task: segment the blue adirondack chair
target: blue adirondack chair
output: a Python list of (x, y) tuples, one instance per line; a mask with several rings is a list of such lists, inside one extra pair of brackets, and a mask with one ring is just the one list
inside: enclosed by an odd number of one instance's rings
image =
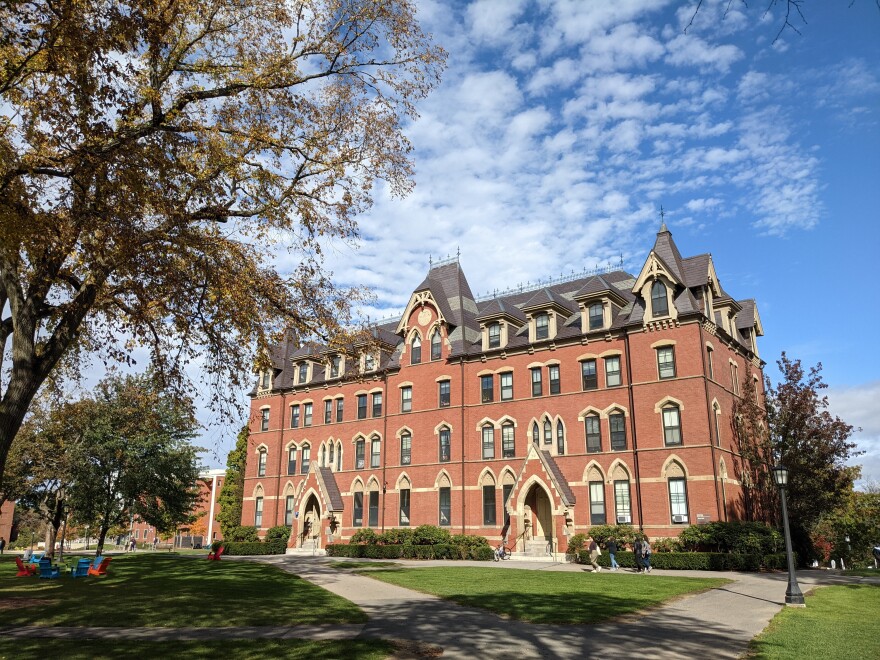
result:
[(87, 558), (80, 558), (75, 566), (71, 566), (71, 577), (75, 578), (78, 577), (84, 577), (88, 576), (88, 571), (91, 565), (91, 561)]
[(52, 566), (50, 558), (44, 558), (39, 561), (40, 578), (51, 579), (56, 579), (60, 577), (60, 569), (56, 566)]
[(45, 552), (33, 552), (30, 557), (26, 561), (32, 564), (38, 565), (40, 561), (44, 558)]

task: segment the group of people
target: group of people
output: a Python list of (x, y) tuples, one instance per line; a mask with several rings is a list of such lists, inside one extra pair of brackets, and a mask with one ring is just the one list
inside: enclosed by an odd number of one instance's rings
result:
[[(632, 546), (638, 573), (651, 573), (651, 562), (652, 548), (647, 536), (637, 536)], [(594, 572), (601, 572), (602, 568), (599, 565), (597, 559), (602, 554), (598, 542), (590, 536), (587, 540), (587, 546), (590, 558), (590, 563)], [(611, 571), (616, 571), (620, 568), (616, 560), (616, 555), (619, 549), (625, 549), (625, 545), (622, 541), (619, 547), (616, 540), (612, 538), (606, 542), (605, 547), (609, 555)]]

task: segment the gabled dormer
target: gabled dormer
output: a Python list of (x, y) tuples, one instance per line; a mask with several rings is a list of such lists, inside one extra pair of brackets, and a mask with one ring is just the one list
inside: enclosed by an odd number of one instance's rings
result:
[(606, 331), (610, 328), (618, 310), (626, 305), (627, 301), (617, 288), (610, 284), (601, 276), (594, 276), (582, 288), (575, 293), (574, 299), (578, 304), (581, 314), (581, 331), (585, 334), (589, 332)]
[(481, 336), (482, 351), (504, 348), (508, 345), (510, 338), (514, 336), (518, 329), (527, 323), (527, 318), (518, 308), (511, 304), (498, 299), (494, 299), (488, 303), (480, 315), (476, 319), (479, 324)]
[(340, 378), (346, 373), (346, 355), (339, 351), (327, 351), (325, 357), (325, 379), (329, 380), (332, 379)]
[(547, 288), (543, 288), (535, 293), (522, 307), (522, 311), (526, 316), (528, 327), (530, 343), (555, 339), (564, 322), (573, 313), (567, 300)]
[(295, 358), (293, 364), (293, 384), (297, 386), (304, 386), (310, 383), (313, 377), (313, 361), (305, 358)]
[(643, 323), (674, 320), (678, 318), (678, 311), (675, 305), (677, 291), (684, 287), (681, 256), (664, 222), (657, 236), (654, 247), (650, 252), (642, 269), (632, 289), (632, 293), (643, 300), (645, 309)]
[(757, 344), (757, 336), (764, 336), (763, 327), (758, 312), (757, 305), (754, 299), (745, 299), (738, 302), (742, 310), (736, 315), (735, 326), (739, 334), (740, 341), (750, 349), (755, 356), (759, 355)]
[(737, 315), (742, 309), (741, 305), (735, 301), (728, 295), (722, 291), (722, 295), (714, 299), (713, 306), (713, 315), (712, 320), (729, 335), (732, 337), (736, 336), (736, 330), (735, 319)]

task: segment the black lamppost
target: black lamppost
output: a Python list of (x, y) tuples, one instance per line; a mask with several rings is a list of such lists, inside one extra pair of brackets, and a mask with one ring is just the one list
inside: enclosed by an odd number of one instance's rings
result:
[(788, 482), (789, 473), (787, 468), (781, 465), (777, 465), (772, 468), (774, 480), (780, 491), (783, 519), (784, 536), (785, 540), (788, 570), (788, 584), (785, 596), (785, 602), (787, 606), (805, 607), (804, 597), (796, 580), (787, 509), (786, 490)]

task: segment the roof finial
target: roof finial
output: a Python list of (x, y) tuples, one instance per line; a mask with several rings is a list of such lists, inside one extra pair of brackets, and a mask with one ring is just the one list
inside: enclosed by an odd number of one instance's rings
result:
[(457, 261), (460, 261), (460, 246), (457, 246), (457, 250), (456, 255)]
[(660, 233), (664, 232), (668, 232), (668, 230), (665, 221), (665, 210), (661, 204), (659, 215), (660, 213), (661, 220), (661, 226), (659, 231)]
[(432, 257), (429, 253), (429, 270), (431, 269), (433, 265)]

